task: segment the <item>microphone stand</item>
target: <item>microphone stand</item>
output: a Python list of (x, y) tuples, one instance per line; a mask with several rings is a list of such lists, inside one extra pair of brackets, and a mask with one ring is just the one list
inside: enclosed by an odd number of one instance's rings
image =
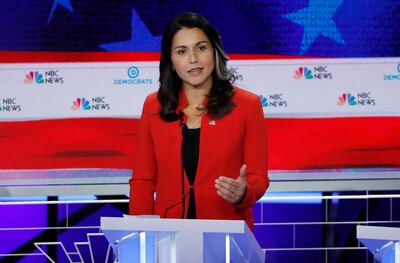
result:
[(183, 141), (185, 130), (183, 129), (185, 129), (183, 121), (183, 114), (181, 113), (180, 119), (180, 123), (182, 134), (182, 139), (180, 156), (181, 168), (181, 190), (182, 208), (182, 214), (181, 216), (183, 220), (185, 217), (185, 197), (184, 178), (184, 173), (183, 154)]

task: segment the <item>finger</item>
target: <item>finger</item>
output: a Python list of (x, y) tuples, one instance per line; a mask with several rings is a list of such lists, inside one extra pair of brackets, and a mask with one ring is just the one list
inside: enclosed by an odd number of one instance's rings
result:
[(233, 192), (226, 192), (218, 190), (217, 189), (217, 194), (224, 199), (229, 202), (233, 203), (235, 202), (237, 197), (235, 193), (234, 195)]
[(226, 189), (230, 191), (235, 191), (240, 187), (240, 183), (235, 180), (228, 178), (220, 178), (215, 181), (215, 184), (221, 187), (222, 188)]
[(215, 186), (218, 190), (222, 190), (223, 189), (229, 192), (233, 192), (235, 188), (231, 185), (226, 183), (219, 180), (216, 180), (215, 182)]
[(246, 181), (246, 175), (247, 165), (245, 164), (243, 164), (240, 169), (240, 174), (238, 178), (237, 179), (237, 180), (242, 181)]
[(220, 197), (229, 202), (233, 202), (232, 201), (230, 198), (230, 197), (223, 193), (218, 190), (217, 193)]
[(224, 185), (220, 183), (219, 182), (218, 184), (216, 179), (215, 188), (223, 194), (228, 197), (233, 197), (231, 196), (236, 195), (239, 189), (230, 185)]
[(233, 194), (234, 192), (227, 190), (229, 189), (221, 188), (217, 188), (216, 186), (217, 190), (218, 191), (224, 196), (228, 198), (230, 198), (235, 195)]

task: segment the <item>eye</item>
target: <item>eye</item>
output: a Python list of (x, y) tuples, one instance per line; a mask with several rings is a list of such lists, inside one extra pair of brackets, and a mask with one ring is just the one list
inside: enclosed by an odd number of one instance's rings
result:
[(201, 51), (205, 51), (207, 48), (207, 46), (205, 45), (200, 45), (199, 47), (198, 45), (198, 50)]
[(180, 49), (176, 51), (176, 54), (180, 55), (184, 55), (186, 52), (186, 50), (184, 49)]

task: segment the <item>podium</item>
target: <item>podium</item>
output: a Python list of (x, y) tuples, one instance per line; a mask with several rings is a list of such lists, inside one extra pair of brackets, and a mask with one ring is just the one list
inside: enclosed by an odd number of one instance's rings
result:
[(146, 218), (129, 216), (120, 218), (110, 217), (101, 217), (101, 229), (110, 244), (119, 263), (132, 262), (144, 263), (155, 262), (165, 263), (204, 262), (251, 262), (257, 263), (265, 261), (265, 255), (257, 241), (245, 222), (237, 220), (210, 220), (188, 219), (172, 219)]
[(386, 263), (400, 263), (400, 228), (387, 227), (367, 226), (363, 226), (359, 225), (357, 228), (357, 237), (369, 250), (374, 256), (375, 262)]

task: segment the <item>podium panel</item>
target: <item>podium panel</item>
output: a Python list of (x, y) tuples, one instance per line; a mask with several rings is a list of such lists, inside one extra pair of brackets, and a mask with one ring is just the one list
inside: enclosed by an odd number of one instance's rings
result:
[(245, 222), (237, 220), (213, 220), (169, 219), (130, 217), (117, 218), (109, 217), (101, 217), (101, 229), (109, 242), (120, 263), (129, 262), (169, 262), (176, 263), (187, 262), (250, 262), (258, 263), (265, 261), (265, 255), (257, 241)]
[(363, 226), (359, 225), (361, 226), (357, 226), (357, 237), (369, 250), (374, 256), (375, 262), (380, 263), (400, 263), (400, 228), (387, 227), (369, 226)]

